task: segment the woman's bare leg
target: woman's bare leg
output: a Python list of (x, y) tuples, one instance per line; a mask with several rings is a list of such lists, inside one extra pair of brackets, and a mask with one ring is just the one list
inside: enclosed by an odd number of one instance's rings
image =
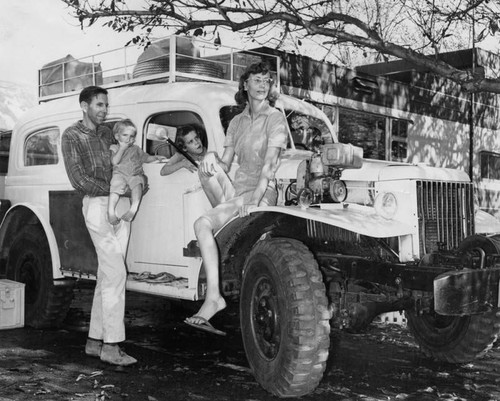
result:
[(197, 316), (209, 320), (217, 313), (226, 307), (226, 303), (219, 290), (219, 258), (218, 251), (212, 228), (209, 220), (201, 216), (196, 222), (194, 228), (202, 256), (207, 278), (207, 291), (204, 302), (199, 311), (192, 317), (186, 319), (189, 323), (199, 324), (203, 323), (203, 319), (198, 319)]
[(235, 194), (234, 188), (229, 178), (225, 172), (217, 165), (214, 176), (208, 177), (199, 175), (201, 184), (204, 191), (212, 206), (214, 207), (233, 198)]

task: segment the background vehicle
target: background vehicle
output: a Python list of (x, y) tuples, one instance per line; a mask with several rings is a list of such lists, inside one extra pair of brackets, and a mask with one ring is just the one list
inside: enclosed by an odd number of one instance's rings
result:
[[(497, 265), (499, 236), (475, 234), (475, 222), (480, 220), (493, 231), (497, 220), (475, 209), (472, 186), (465, 172), (418, 165), (363, 159), (361, 148), (339, 143), (330, 121), (318, 108), (296, 98), (281, 96), (278, 105), (289, 121), (290, 143), (277, 174), (280, 196), (278, 206), (257, 208), (246, 218), (232, 220), (215, 235), (220, 249), (222, 290), (226, 298), (240, 301), (241, 329), (247, 358), (258, 382), (271, 393), (285, 397), (297, 397), (313, 391), (321, 380), (328, 358), (330, 327), (361, 329), (380, 313), (405, 309), (411, 330), (424, 353), (447, 362), (466, 362), (485, 353), (497, 338), (499, 318), (496, 314), (500, 273)], [(125, 66), (121, 77), (116, 77), (116, 68), (94, 59), (84, 67), (90, 72), (66, 78), (61, 67), (61, 79), (46, 84), (60, 83), (61, 94), (41, 91), (41, 105), (26, 114), (13, 130), (5, 195), (10, 205), (0, 227), (1, 275), (26, 283), (26, 317), (28, 325), (44, 327), (60, 324), (68, 309), (75, 279), (95, 279), (96, 256), (81, 215), (81, 200), (68, 182), (60, 149), (60, 138), (64, 129), (82, 116), (77, 99), (78, 85), (101, 84), (108, 87), (111, 105), (108, 124), (127, 116), (138, 126), (137, 142), (150, 154), (173, 154), (167, 143), (157, 140), (159, 130), (175, 135), (175, 128), (189, 123), (204, 127), (208, 149), (222, 151), (225, 128), (237, 111), (233, 98), (236, 88), (231, 81), (245, 65), (238, 65), (238, 52), (223, 53), (219, 47), (211, 57), (208, 44), (191, 39), (173, 37), (158, 44), (159, 53), (145, 52), (134, 64)], [(205, 292), (204, 270), (193, 232), (193, 221), (210, 207), (195, 174), (183, 170), (161, 178), (159, 164), (145, 164), (149, 187), (133, 224), (127, 258), (128, 290), (191, 301), (202, 299)], [(156, 283), (141, 279), (147, 275), (165, 274), (173, 279)], [(296, 149), (297, 137), (300, 145), (313, 150)], [(279, 59), (273, 59), (279, 72)], [(251, 54), (269, 59), (270, 55)], [(65, 81), (78, 78), (69, 85)]]

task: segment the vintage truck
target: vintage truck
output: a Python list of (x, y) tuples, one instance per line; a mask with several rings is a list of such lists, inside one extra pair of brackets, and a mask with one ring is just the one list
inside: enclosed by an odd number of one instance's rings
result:
[[(481, 356), (492, 346), (499, 333), (500, 236), (498, 222), (486, 213), (476, 210), (472, 185), (465, 172), (425, 166), (363, 159), (360, 148), (338, 142), (331, 123), (322, 111), (306, 102), (282, 95), (276, 105), (288, 117), (290, 140), (276, 177), (280, 194), (277, 206), (255, 208), (249, 217), (234, 219), (216, 233), (221, 263), (221, 287), (227, 300), (239, 301), (241, 332), (248, 361), (257, 381), (268, 391), (280, 397), (297, 397), (313, 392), (320, 382), (328, 360), (331, 328), (359, 330), (369, 324), (379, 313), (404, 310), (411, 333), (425, 354), (442, 361), (462, 363)], [(81, 214), (81, 200), (68, 181), (61, 152), (62, 131), (81, 117), (77, 84), (65, 85), (67, 80), (78, 79), (81, 85), (98, 84), (108, 88), (111, 107), (107, 125), (127, 116), (138, 126), (137, 143), (148, 153), (170, 156), (175, 151), (157, 132), (175, 133), (175, 128), (191, 123), (203, 127), (207, 135), (203, 140), (209, 150), (221, 151), (228, 122), (238, 112), (234, 100), (238, 72), (246, 66), (240, 61), (270, 56), (222, 49), (193, 38), (170, 37), (119, 71), (105, 62), (124, 57), (91, 58), (89, 72), (76, 77), (64, 75), (64, 64), (57, 93), (41, 90), (40, 105), (24, 115), (13, 130), (0, 229), (0, 275), (26, 284), (26, 324), (40, 328), (60, 325), (69, 308), (76, 280), (94, 280), (97, 268), (96, 256)], [(132, 224), (127, 259), (127, 290), (187, 301), (198, 301), (204, 298), (205, 282), (203, 265), (193, 230), (193, 221), (210, 207), (195, 174), (183, 169), (169, 176), (160, 176), (161, 163), (145, 164), (149, 189)], [(279, 60), (275, 62), (276, 79), (279, 86)], [(170, 280), (143, 280), (160, 276)], [(93, 65), (99, 62), (98, 75)]]

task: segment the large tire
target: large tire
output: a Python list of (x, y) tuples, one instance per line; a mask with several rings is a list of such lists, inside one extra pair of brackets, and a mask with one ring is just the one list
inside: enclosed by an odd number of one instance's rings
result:
[(44, 231), (38, 226), (31, 225), (22, 229), (16, 236), (9, 251), (7, 270), (7, 277), (15, 281), (25, 283), (25, 325), (35, 328), (47, 328), (60, 326), (68, 312), (73, 295), (73, 287), (54, 285), (50, 252)]
[(313, 256), (305, 245), (296, 240), (279, 238), (260, 241), (254, 246), (245, 263), (241, 294), (240, 313), (242, 336), (247, 358), (257, 381), (268, 391), (280, 397), (299, 397), (312, 392), (318, 385), (323, 375), (328, 357), (330, 338), (329, 314), (325, 289), (318, 266)]
[[(497, 340), (500, 330), (500, 312), (490, 312), (478, 315), (460, 317), (452, 316), (444, 316), (433, 312), (419, 316), (415, 312), (405, 311), (409, 328), (424, 354), (437, 360), (452, 363), (466, 363), (482, 356), (493, 347), (493, 343)], [(471, 259), (479, 248), (487, 255), (499, 253), (500, 247), (500, 240), (496, 237), (487, 237), (479, 235), (473, 235), (464, 240), (460, 245), (459, 250), (462, 258)]]
[(484, 355), (490, 349), (497, 338), (500, 326), (500, 318), (495, 311), (480, 315), (460, 317), (443, 316), (435, 313), (418, 316), (413, 312), (406, 311), (408, 326), (416, 341), (424, 354), (437, 360), (452, 363), (466, 363)]

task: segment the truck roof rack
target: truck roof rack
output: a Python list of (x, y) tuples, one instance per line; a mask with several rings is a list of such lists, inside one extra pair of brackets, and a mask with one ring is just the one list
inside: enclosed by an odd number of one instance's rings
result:
[(173, 36), (155, 40), (145, 49), (134, 46), (119, 48), (76, 59), (70, 55), (44, 65), (39, 71), (38, 98), (42, 102), (77, 94), (86, 86), (95, 85), (106, 88), (162, 82), (191, 81), (203, 81), (233, 83), (237, 82), (240, 75), (247, 66), (255, 62), (266, 61), (270, 66), (273, 76), (279, 88), (280, 61), (279, 56), (248, 50), (241, 50), (231, 47), (219, 45), (194, 37), (171, 35)]

